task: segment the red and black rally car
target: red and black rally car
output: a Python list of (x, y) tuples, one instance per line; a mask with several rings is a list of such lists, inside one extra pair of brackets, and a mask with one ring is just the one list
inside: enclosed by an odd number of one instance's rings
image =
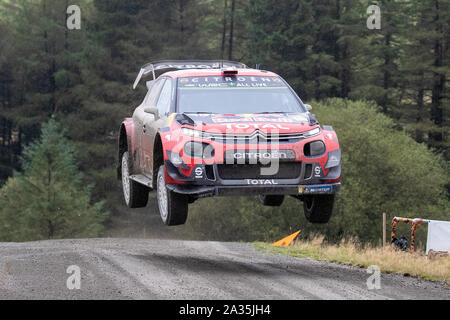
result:
[(163, 222), (168, 225), (185, 224), (189, 204), (202, 197), (233, 195), (259, 195), (264, 205), (280, 206), (287, 194), (302, 201), (306, 218), (313, 223), (326, 223), (331, 218), (335, 194), (339, 191), (341, 176), (341, 152), (335, 131), (329, 126), (321, 126), (309, 111), (312, 107), (304, 104), (290, 86), (278, 75), (268, 71), (252, 69), (241, 63), (229, 61), (158, 61), (143, 66), (134, 84), (134, 89), (141, 79), (150, 76), (152, 80), (146, 82), (148, 91), (142, 103), (136, 108), (132, 117), (124, 120), (120, 128), (118, 177), (122, 180), (125, 202), (130, 208), (145, 207), (148, 201), (149, 191), (156, 189), (159, 209)]

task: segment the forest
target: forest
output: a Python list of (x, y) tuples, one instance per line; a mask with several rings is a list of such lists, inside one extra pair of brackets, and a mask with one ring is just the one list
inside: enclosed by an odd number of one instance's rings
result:
[[(305, 103), (310, 103), (320, 123), (334, 126), (343, 149), (343, 186), (332, 221), (326, 227), (306, 224), (300, 202), (290, 199), (277, 210), (259, 205), (256, 198), (206, 199), (192, 205), (187, 225), (170, 230), (185, 238), (237, 241), (273, 240), (299, 227), (306, 233), (321, 233), (332, 242), (347, 237), (355, 237), (364, 242), (379, 243), (381, 235), (381, 213), (386, 211), (389, 217), (398, 216), (450, 219), (449, 184), (450, 35), (450, 0), (126, 0), (0, 0), (0, 241), (16, 241), (50, 238), (108, 236), (133, 214), (123, 204), (120, 183), (115, 176), (118, 130), (123, 118), (130, 116), (145, 94), (145, 87), (132, 91), (132, 84), (141, 66), (151, 61), (173, 59), (225, 59), (238, 61), (278, 73), (291, 85)], [(81, 10), (81, 29), (67, 29), (68, 5), (77, 5)], [(367, 28), (370, 4), (380, 7), (380, 29)], [(157, 209), (153, 199), (135, 220), (147, 215), (156, 215)], [(46, 146), (45, 141), (63, 141), (64, 145), (55, 142)], [(153, 224), (147, 224), (144, 229), (152, 231)]]

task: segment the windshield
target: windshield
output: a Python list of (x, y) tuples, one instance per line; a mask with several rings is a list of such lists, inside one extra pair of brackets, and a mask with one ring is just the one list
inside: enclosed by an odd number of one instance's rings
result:
[(209, 76), (207, 77), (191, 77), (179, 78), (178, 83), (178, 113), (223, 113), (227, 114), (244, 113), (302, 113), (307, 111), (300, 100), (281, 78), (275, 77), (240, 76), (232, 77)]

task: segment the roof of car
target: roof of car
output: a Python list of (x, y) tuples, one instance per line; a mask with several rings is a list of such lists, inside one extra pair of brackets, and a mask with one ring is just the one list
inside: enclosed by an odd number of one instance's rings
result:
[[(160, 76), (167, 76), (173, 78), (185, 77), (208, 76), (222, 76), (222, 69), (184, 69), (182, 70), (170, 71), (163, 74)], [(239, 68), (237, 76), (241, 75), (242, 76), (259, 76), (274, 77), (279, 75), (269, 71), (261, 70), (246, 68)]]

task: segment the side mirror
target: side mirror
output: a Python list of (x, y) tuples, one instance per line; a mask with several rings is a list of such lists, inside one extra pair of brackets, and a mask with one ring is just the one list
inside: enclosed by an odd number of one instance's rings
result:
[(305, 104), (306, 110), (308, 111), (312, 110), (312, 106), (308, 104)]
[(155, 107), (145, 107), (144, 110), (145, 113), (147, 113), (151, 114), (155, 116), (155, 118), (158, 118), (158, 109)]

